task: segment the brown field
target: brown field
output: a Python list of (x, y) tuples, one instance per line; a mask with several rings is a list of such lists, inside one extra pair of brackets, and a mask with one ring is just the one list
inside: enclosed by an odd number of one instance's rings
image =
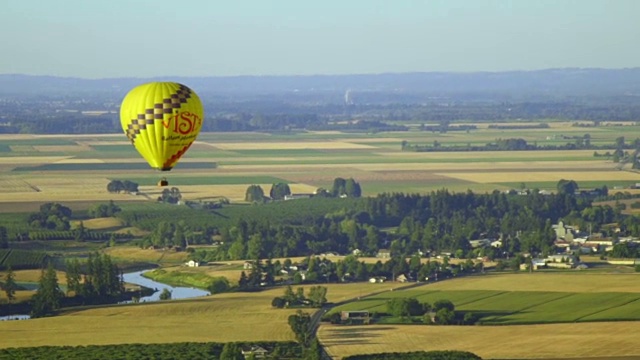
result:
[(470, 351), (486, 359), (543, 359), (566, 358), (587, 359), (591, 357), (632, 356), (640, 357), (640, 349), (637, 345), (637, 335), (640, 330), (640, 322), (603, 322), (597, 323), (534, 325), (486, 326), (427, 326), (405, 325), (354, 326), (322, 325), (317, 336), (330, 355), (337, 359), (355, 354), (441, 350), (455, 350)]

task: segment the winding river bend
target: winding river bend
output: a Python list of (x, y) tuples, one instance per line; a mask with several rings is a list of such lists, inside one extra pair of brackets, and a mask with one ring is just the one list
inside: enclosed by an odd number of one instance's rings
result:
[[(188, 287), (175, 287), (165, 284), (143, 277), (142, 274), (148, 270), (141, 271), (133, 272), (123, 274), (124, 282), (137, 285), (157, 290), (150, 296), (143, 297), (138, 300), (141, 302), (151, 302), (160, 300), (160, 295), (165, 288), (171, 291), (171, 299), (185, 299), (210, 295), (209, 291)], [(25, 320), (30, 318), (29, 315), (21, 314), (16, 314), (0, 317), (0, 321), (7, 320)]]
[(171, 291), (171, 299), (182, 299), (198, 297), (210, 295), (211, 292), (195, 288), (185, 287), (175, 287), (165, 284), (143, 277), (142, 274), (149, 270), (137, 271), (139, 272), (125, 273), (123, 277), (126, 283), (134, 284), (157, 290), (150, 296), (140, 298), (140, 302), (159, 301), (160, 295), (165, 288)]

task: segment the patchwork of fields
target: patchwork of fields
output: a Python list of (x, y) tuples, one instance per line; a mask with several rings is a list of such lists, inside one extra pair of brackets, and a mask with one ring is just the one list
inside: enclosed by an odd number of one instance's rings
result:
[[(243, 202), (247, 185), (258, 184), (268, 193), (273, 182), (288, 182), (294, 192), (313, 192), (319, 187), (331, 187), (334, 177), (353, 178), (360, 183), (365, 196), (386, 192), (424, 193), (447, 187), (452, 191), (465, 191), (469, 189), (480, 192), (526, 187), (553, 190), (559, 179), (574, 179), (584, 187), (607, 186), (621, 189), (640, 181), (640, 175), (625, 167), (621, 172), (612, 161), (602, 157), (594, 157), (592, 150), (498, 152), (440, 152), (418, 153), (401, 151), (401, 141), (407, 141), (411, 144), (428, 145), (436, 141), (443, 146), (458, 144), (485, 144), (500, 138), (520, 137), (540, 145), (567, 144), (566, 137), (581, 136), (588, 131), (593, 145), (613, 144), (622, 127), (578, 128), (566, 123), (551, 123), (550, 129), (520, 130), (495, 130), (481, 124), (472, 132), (431, 133), (418, 131), (365, 134), (330, 132), (312, 132), (287, 135), (276, 135), (261, 133), (204, 133), (174, 169), (167, 174), (151, 170), (121, 134), (95, 135), (0, 135), (0, 185), (4, 190), (0, 199), (0, 211), (12, 210), (1, 204), (20, 201), (36, 208), (38, 203), (50, 201), (153, 201), (161, 191), (155, 185), (160, 177), (167, 177), (171, 186), (178, 186), (185, 200), (202, 200), (225, 197), (234, 202)], [(106, 186), (112, 179), (131, 180), (139, 183), (142, 196), (107, 193)], [(640, 136), (640, 126), (624, 126), (624, 135), (630, 140)]]
[(318, 336), (330, 354), (338, 358), (354, 354), (383, 352), (456, 349), (470, 351), (488, 359), (578, 358), (640, 355), (633, 336), (640, 330), (640, 275), (632, 274), (562, 273), (506, 274), (469, 277), (445, 281), (416, 288), (383, 293), (333, 309), (332, 311), (349, 310), (363, 310), (384, 312), (386, 300), (396, 297), (416, 297), (419, 301), (432, 303), (439, 299), (450, 299), (456, 306), (456, 310), (472, 312), (481, 318), (484, 326), (373, 325), (365, 326), (346, 326), (322, 325)]

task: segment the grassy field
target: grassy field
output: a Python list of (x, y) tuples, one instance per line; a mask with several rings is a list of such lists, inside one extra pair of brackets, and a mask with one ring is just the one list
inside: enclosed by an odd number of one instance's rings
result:
[[(25, 203), (25, 210), (47, 201), (72, 202), (107, 201), (154, 201), (161, 190), (154, 185), (161, 176), (167, 177), (171, 186), (179, 186), (185, 201), (225, 197), (234, 202), (243, 202), (247, 185), (259, 184), (267, 194), (274, 182), (288, 182), (295, 192), (313, 192), (319, 187), (331, 187), (334, 177), (355, 178), (361, 185), (364, 196), (375, 195), (381, 192), (401, 192), (424, 193), (445, 187), (455, 191), (471, 190), (481, 192), (518, 188), (523, 182), (530, 187), (553, 190), (559, 179), (574, 179), (583, 187), (606, 186), (623, 188), (640, 181), (640, 173), (616, 170), (616, 164), (601, 157), (593, 157), (593, 150), (500, 152), (447, 152), (425, 153), (403, 152), (400, 145), (404, 139), (411, 144), (432, 144), (434, 140), (444, 145), (473, 143), (482, 144), (501, 138), (520, 137), (539, 145), (567, 143), (563, 136), (581, 136), (588, 132), (594, 144), (612, 144), (622, 129), (628, 141), (640, 136), (640, 126), (585, 128), (572, 127), (570, 123), (551, 122), (549, 129), (519, 130), (488, 129), (487, 124), (478, 124), (478, 130), (467, 132), (434, 133), (414, 131), (371, 134), (330, 132), (314, 132), (291, 134), (236, 133), (223, 134), (211, 133), (200, 134), (199, 139), (171, 172), (161, 174), (149, 168), (121, 134), (95, 135), (0, 135), (0, 185), (4, 190), (0, 203)], [(111, 179), (128, 179), (140, 183), (142, 196), (107, 193), (106, 186)], [(0, 206), (0, 212), (6, 212), (13, 207)]]
[[(439, 299), (448, 299), (455, 303), (457, 310), (474, 312), (488, 325), (478, 326), (375, 325), (359, 327), (321, 325), (319, 337), (331, 354), (341, 357), (359, 353), (454, 349), (471, 351), (485, 358), (502, 358), (519, 359), (603, 356), (623, 356), (640, 355), (630, 335), (640, 329), (640, 322), (621, 320), (640, 320), (640, 274), (557, 273), (509, 274), (496, 274), (455, 279), (406, 290), (387, 292), (336, 308), (331, 311), (354, 310), (385, 311), (385, 302), (392, 297), (414, 297), (432, 303)], [(498, 346), (486, 339), (499, 339), (510, 346)], [(565, 324), (531, 324), (546, 322), (568, 322)]]

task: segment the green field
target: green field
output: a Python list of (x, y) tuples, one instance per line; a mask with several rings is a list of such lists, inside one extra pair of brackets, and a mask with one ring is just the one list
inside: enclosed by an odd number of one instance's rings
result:
[[(447, 299), (453, 302), (457, 311), (474, 313), (482, 325), (505, 325), (605, 321), (640, 320), (640, 292), (630, 292), (607, 291), (607, 285), (602, 285), (603, 292), (598, 291), (574, 292), (562, 291), (562, 287), (549, 284), (545, 286), (540, 282), (540, 291), (522, 290), (515, 291), (493, 290), (454, 290), (455, 284), (449, 283), (446, 290), (435, 289), (441, 284), (424, 285), (418, 288), (384, 293), (332, 309), (332, 312), (363, 310), (380, 313), (386, 313), (386, 302), (393, 298), (412, 297), (419, 301), (432, 304), (438, 300)], [(551, 281), (566, 276), (575, 278), (578, 283), (586, 280), (579, 277), (596, 279), (595, 275), (565, 273), (559, 274), (546, 274), (546, 280)], [(623, 276), (609, 275), (613, 283), (631, 279)], [(505, 285), (517, 278), (502, 276), (502, 281)], [(479, 278), (475, 287), (482, 288), (482, 282), (487, 280)], [(499, 275), (493, 275), (492, 281), (498, 281)], [(469, 282), (473, 279), (457, 279)], [(543, 275), (533, 281), (540, 281)]]

